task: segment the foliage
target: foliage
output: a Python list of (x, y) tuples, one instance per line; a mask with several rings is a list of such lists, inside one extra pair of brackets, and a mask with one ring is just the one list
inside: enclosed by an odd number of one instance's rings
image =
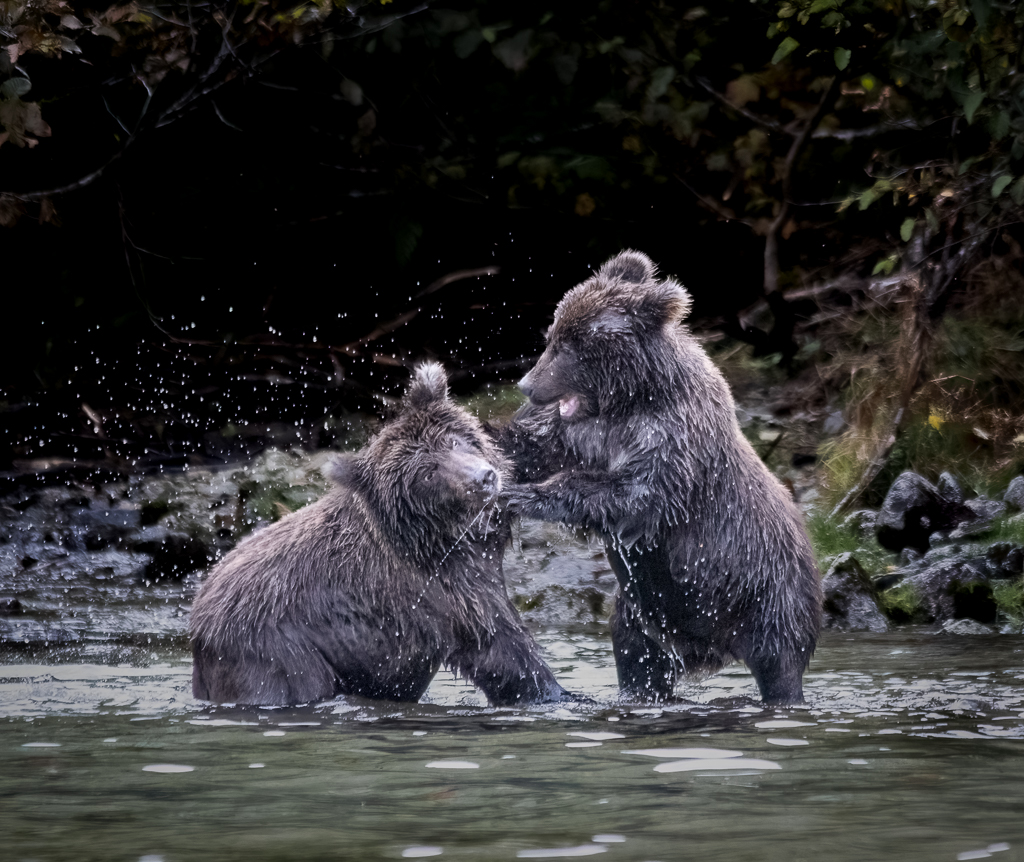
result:
[(1018, 579), (1013, 581), (993, 583), (993, 597), (999, 610), (1018, 624), (1024, 621), (1024, 580)]
[[(1009, 316), (997, 344), (977, 329), (957, 371), (941, 363), (960, 352), (961, 335), (938, 324), (971, 279), (984, 277), (1006, 289), (1024, 236), (1024, 138), (1020, 67), (1024, 11), (1016, 5), (976, 0), (726, 0), (648, 4), (608, 0), (571, 10), (535, 1), (458, 0), (443, 7), (428, 0), (135, 2), (89, 5), (72, 0), (0, 1), (0, 224), (20, 231), (79, 232), (96, 211), (115, 212), (104, 252), (74, 248), (42, 275), (35, 272), (47, 235), (7, 278), (10, 284), (46, 281), (68, 320), (91, 295), (82, 272), (102, 257), (110, 320), (181, 338), (164, 313), (188, 257), (203, 259), (216, 244), (275, 248), (284, 262), (263, 284), (240, 279), (236, 291), (254, 296), (252, 319), (191, 337), (212, 343), (266, 334), (267, 310), (314, 254), (374, 260), (372, 276), (349, 277), (358, 287), (441, 265), (439, 248), (489, 254), (494, 237), (465, 239), (441, 213), (462, 212), (463, 223), (557, 224), (530, 252), (561, 260), (574, 249), (596, 258), (610, 247), (641, 244), (670, 271), (693, 273), (698, 310), (786, 373), (799, 364), (800, 339), (837, 359), (822, 377), (830, 389), (850, 388), (851, 434), (845, 452), (850, 479), (890, 433), (893, 416), (908, 415), (925, 437), (933, 407), (946, 425), (988, 429), (1001, 383), (1016, 380), (1021, 355)], [(40, 333), (28, 366), (47, 387), (78, 365), (54, 333), (48, 303), (40, 298)], [(326, 361), (338, 381), (370, 364), (366, 336), (380, 321), (360, 331), (338, 330), (331, 340), (346, 345)], [(542, 318), (566, 283), (537, 284), (502, 288)], [(992, 359), (990, 380), (965, 390), (949, 376)], [(1002, 404), (1001, 430), (1020, 420), (1017, 406)], [(306, 319), (290, 335), (298, 345), (320, 322)], [(1001, 470), (1016, 452), (998, 444), (992, 460)], [(931, 349), (923, 331), (935, 336), (938, 362), (917, 361)], [(69, 201), (86, 188), (90, 196), (77, 212)], [(406, 306), (382, 312), (398, 322)], [(797, 337), (798, 324), (822, 330)], [(396, 279), (395, 295), (414, 300)]]
[(807, 529), (821, 574), (825, 574), (833, 559), (841, 553), (853, 552), (858, 562), (869, 575), (876, 575), (894, 568), (896, 556), (879, 545), (873, 536), (869, 537), (862, 536), (856, 528), (844, 525), (820, 512), (813, 512), (806, 520)]
[(921, 599), (912, 583), (903, 582), (880, 593), (879, 598), (879, 603), (885, 614), (898, 622), (911, 621), (922, 613)]
[(1020, 36), (1024, 13), (1016, 4), (997, 5), (984, 0), (979, 2), (912, 0), (897, 4), (886, 2), (844, 4), (808, 2), (782, 3), (778, 32), (797, 32), (810, 46), (845, 44), (846, 76), (859, 72), (845, 85), (848, 92), (857, 91), (866, 109), (877, 111), (889, 121), (925, 131), (930, 126), (948, 127), (951, 146), (893, 148), (876, 153), (867, 173), (876, 181), (843, 202), (865, 210), (886, 199), (893, 203), (887, 220), (899, 226), (899, 248), (876, 262), (875, 272), (889, 273), (897, 255), (920, 265), (920, 254), (905, 246), (915, 238), (947, 244), (957, 232), (978, 233), (1017, 220), (1024, 200), (1024, 85), (1019, 74)]
[(500, 423), (510, 421), (513, 415), (526, 401), (525, 397), (515, 384), (498, 385), (488, 384), (470, 396), (456, 399), (459, 404), (482, 421)]
[[(608, 0), (579, 15), (565, 15), (540, 4), (474, 3), (408, 17), (370, 18), (379, 3), (287, 2), (283, 0), (203, 4), (131, 2), (96, 11), (62, 0), (36, 0), (23, 6), (2, 0), (4, 134), (17, 146), (34, 145), (48, 132), (38, 102), (21, 101), (33, 84), (18, 59), (34, 55), (100, 63), (112, 77), (95, 81), (104, 105), (127, 136), (115, 156), (144, 129), (164, 127), (230, 83), (261, 72), (278, 52), (295, 47), (317, 49), (329, 63), (338, 37), (361, 36), (341, 57), (340, 98), (354, 107), (348, 141), (355, 161), (392, 179), (388, 185), (505, 201), (511, 207), (553, 207), (581, 218), (608, 218), (666, 187), (707, 209), (716, 218), (740, 222), (765, 239), (765, 289), (770, 293), (797, 283), (801, 253), (794, 239), (802, 231), (829, 231), (838, 215), (849, 239), (861, 233), (884, 241), (868, 249), (876, 273), (889, 273), (903, 256), (915, 267), (941, 244), (1016, 218), (1024, 198), (1024, 120), (1017, 63), (1024, 12), (987, 1), (868, 0), (721, 0), (699, 7), (677, 2), (644, 7)], [(426, 73), (389, 107), (412, 116), (423, 111), (416, 97), (427, 99), (435, 116), (426, 116), (419, 148), (396, 158), (380, 119), (390, 93), (381, 76), (412, 52), (426, 60)], [(397, 257), (408, 260), (422, 239), (422, 221), (399, 214), (391, 225)], [(15, 196), (18, 203), (43, 196), (38, 189)], [(73, 98), (58, 88), (49, 98)]]
[[(441, 76), (441, 96), (467, 95), (446, 112), (447, 138), (412, 168), (425, 185), (501, 186), (511, 206), (551, 203), (585, 218), (608, 212), (628, 192), (651, 185), (683, 183), (719, 217), (742, 220), (763, 236), (788, 203), (782, 192), (829, 186), (860, 209), (892, 197), (902, 210), (893, 221), (904, 234), (935, 232), (968, 193), (1000, 213), (1020, 203), (1024, 184), (1014, 173), (1024, 148), (1017, 61), (1022, 12), (987, 3), (795, 0), (720, 0), (703, 6), (671, 4), (639, 8), (616, 2), (599, 3), (580, 16), (554, 13), (540, 4), (483, 3), (432, 11), (399, 21), (377, 35), (364, 35), (343, 65), (367, 73), (342, 82), (342, 98), (368, 110), (367, 94), (380, 89), (380, 64), (366, 63), (375, 52), (397, 61), (403, 51), (431, 51), (431, 72)], [(177, 76), (176, 98), (158, 107), (156, 125), (165, 124), (226, 83), (255, 70), (288, 45), (319, 45), (329, 58), (334, 38), (378, 29), (384, 21), (365, 21), (376, 4), (260, 2), (205, 4), (119, 2), (100, 12), (62, 0), (37, 0), (22, 6), (3, 0), (4, 66), (1, 70), (11, 100), (20, 99), (32, 82), (13, 65), (24, 55), (109, 55), (129, 61), (111, 67), (152, 98), (169, 75)], [(376, 116), (364, 109), (353, 129), (352, 148), (368, 156), (382, 143)], [(822, 109), (811, 155), (790, 151), (820, 102)], [(787, 238), (802, 229), (833, 214), (804, 209), (782, 225)], [(128, 135), (146, 119), (145, 112), (118, 115)], [(863, 170), (877, 175), (869, 188), (856, 191)], [(949, 122), (954, 136), (934, 135), (932, 126)], [(485, 134), (486, 122), (501, 114), (494, 136)]]
[[(50, 80), (55, 72), (42, 61), (62, 62), (60, 82), (46, 100), (73, 99), (85, 88), (98, 90), (102, 104), (93, 109), (110, 115), (120, 129), (107, 163), (119, 157), (140, 133), (173, 123), (232, 81), (255, 74), (262, 65), (282, 50), (306, 41), (319, 42), (328, 30), (341, 39), (383, 25), (370, 0), (342, 4), (333, 0), (240, 0), (236, 2), (150, 2), (146, 0), (116, 1), (105, 9), (71, 0), (0, 0), (0, 143), (32, 148), (53, 131), (42, 115), (42, 102), (21, 100), (33, 89), (33, 68)], [(94, 181), (107, 165), (57, 189), (0, 190), (0, 225), (11, 226), (20, 218), (27, 200), (44, 200)], [(44, 205), (40, 221), (54, 221), (52, 203)], [(384, 24), (403, 13), (397, 10), (384, 18)], [(87, 86), (73, 80), (79, 75)]]
[(833, 520), (825, 517), (819, 513), (815, 513), (807, 519), (807, 528), (818, 562), (823, 574), (826, 568), (826, 562), (839, 554), (858, 551), (861, 546), (861, 537), (853, 530), (847, 530)]
[[(970, 487), (990, 493), (1001, 493), (1011, 478), (1024, 469), (1024, 419), (1020, 407), (1024, 391), (1024, 309), (1019, 300), (1023, 280), (1019, 270), (1020, 246), (1008, 233), (990, 247), (996, 252), (969, 269), (957, 294), (949, 300), (949, 311), (934, 326), (934, 340), (920, 386), (909, 400), (895, 442), (884, 466), (868, 489), (865, 504), (879, 501), (896, 475), (908, 468), (933, 478), (950, 468)], [(897, 302), (895, 310), (883, 314), (877, 307), (868, 313), (852, 315), (829, 333), (825, 343), (831, 359), (818, 369), (824, 378), (837, 386), (846, 381), (845, 411), (851, 427), (845, 436), (827, 441), (821, 446), (826, 491), (832, 503), (856, 481), (858, 473), (892, 428), (889, 421), (909, 364), (904, 325), (908, 306)]]
[(1001, 542), (1009, 542), (1015, 544), (1024, 545), (1024, 518), (1017, 514), (1001, 518), (994, 522), (989, 539), (992, 543)]

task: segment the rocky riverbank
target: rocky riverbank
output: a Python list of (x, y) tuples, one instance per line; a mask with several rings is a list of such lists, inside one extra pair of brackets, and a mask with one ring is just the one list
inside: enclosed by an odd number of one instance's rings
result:
[(955, 634), (1021, 633), (1024, 599), (1024, 477), (1016, 477), (998, 498), (969, 494), (949, 472), (942, 474), (935, 485), (916, 473), (904, 472), (893, 482), (880, 509), (864, 509), (850, 513), (836, 531), (839, 538), (858, 546), (828, 558), (824, 575), (826, 627), (851, 630), (886, 631), (890, 626), (908, 622), (934, 625), (936, 629)]
[[(247, 464), (219, 470), (200, 467), (127, 479), (23, 487), (0, 497), (0, 661), (26, 656), (110, 662), (143, 661), (163, 644), (181, 646), (187, 636), (187, 612), (204, 573), (245, 535), (318, 498), (328, 488), (321, 469), (333, 453), (268, 450)], [(518, 528), (505, 562), (510, 594), (528, 621), (540, 625), (597, 623), (607, 619), (615, 580), (598, 542), (554, 524), (527, 522)]]
[[(185, 646), (188, 607), (205, 572), (246, 534), (318, 498), (328, 486), (320, 470), (332, 453), (268, 450), (248, 463), (218, 470), (197, 466), (173, 473), (15, 489), (0, 499), (0, 660), (17, 660), (17, 656), (112, 663), (148, 661), (163, 646)], [(998, 499), (969, 494), (947, 473), (935, 485), (915, 473), (904, 473), (894, 482), (880, 510), (857, 510), (839, 524), (829, 524), (811, 510), (809, 520), (824, 574), (826, 628), (880, 632), (909, 622), (953, 634), (1020, 633), (1024, 606), (1024, 477), (1016, 478)], [(529, 624), (571, 627), (606, 623), (616, 582), (599, 541), (555, 524), (525, 521), (518, 527), (504, 563), (510, 594)]]

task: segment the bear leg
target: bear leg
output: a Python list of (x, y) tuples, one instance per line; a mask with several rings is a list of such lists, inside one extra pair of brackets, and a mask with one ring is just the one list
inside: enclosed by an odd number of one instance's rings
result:
[(288, 705), (315, 702), (333, 697), (335, 693), (335, 677), (333, 671), (318, 653), (282, 652), (275, 657), (248, 652), (237, 653), (224, 649), (211, 651), (197, 645), (194, 653), (193, 676), (193, 694), (198, 699), (221, 703), (233, 703), (251, 705)]
[(770, 705), (795, 705), (804, 703), (802, 691), (802, 676), (806, 662), (784, 652), (767, 654), (749, 658), (746, 662), (756, 681), (764, 703)]
[(610, 622), (614, 653), (620, 690), (629, 697), (647, 701), (666, 701), (673, 697), (678, 675), (677, 664), (673, 657), (654, 641), (646, 636), (632, 620), (632, 613), (618, 593)]
[(578, 699), (565, 690), (556, 680), (553, 673), (540, 656), (540, 649), (529, 633), (511, 616), (515, 613), (510, 603), (505, 613), (497, 621), (496, 630), (481, 644), (468, 645), (450, 658), (449, 664), (476, 685), (485, 695), (492, 706), (510, 706), (535, 703), (546, 703)]

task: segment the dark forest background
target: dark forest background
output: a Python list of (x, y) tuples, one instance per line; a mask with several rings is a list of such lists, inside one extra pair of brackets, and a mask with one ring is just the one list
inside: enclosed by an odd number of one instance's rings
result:
[(833, 420), (819, 451), (835, 503), (903, 467), (973, 466), (998, 482), (1024, 467), (1024, 296), (1021, 271), (1024, 199), (1024, 6), (987, 0), (714, 0), (701, 4), (604, 0), (581, 9), (543, 2), (373, 2), (95, 3), (0, 0), (0, 402), (0, 472), (11, 481), (83, 471), (123, 472), (237, 458), (270, 444), (336, 445), (359, 411), (379, 411), (400, 391), (416, 359), (441, 358), (462, 394), (519, 377), (542, 348), (544, 330), (561, 295), (617, 250), (638, 247), (695, 295), (694, 327), (721, 362), (745, 363), (787, 393), (780, 413), (799, 408)]

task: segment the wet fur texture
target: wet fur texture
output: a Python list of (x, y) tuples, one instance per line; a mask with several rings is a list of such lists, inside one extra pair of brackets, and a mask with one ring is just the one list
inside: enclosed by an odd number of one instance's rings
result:
[(507, 597), (501, 562), (509, 526), (494, 502), (507, 465), (477, 422), (449, 399), (444, 371), (437, 363), (420, 366), (398, 416), (359, 454), (344, 456), (332, 465), (333, 488), (325, 497), (245, 540), (213, 570), (201, 588), (191, 613), (194, 695), (203, 700), (261, 705), (306, 703), (343, 695), (404, 701), (419, 700), (440, 666), (448, 666), (474, 682), (495, 706), (561, 699), (564, 694)]
[(766, 703), (794, 703), (802, 701), (802, 674), (814, 649), (820, 626), (822, 598), (819, 577), (800, 515), (787, 492), (765, 467), (739, 430), (729, 385), (681, 323), (691, 305), (689, 294), (673, 280), (659, 278), (654, 264), (643, 254), (629, 250), (608, 261), (594, 276), (568, 292), (557, 308), (544, 353), (519, 385), (532, 400), (500, 435), (500, 445), (515, 464), (519, 485), (508, 490), (513, 507), (525, 516), (585, 526), (601, 533), (620, 587), (612, 618), (612, 634), (620, 685), (629, 696), (657, 700), (669, 698), (680, 675), (704, 676), (735, 660), (743, 660), (753, 673)]

